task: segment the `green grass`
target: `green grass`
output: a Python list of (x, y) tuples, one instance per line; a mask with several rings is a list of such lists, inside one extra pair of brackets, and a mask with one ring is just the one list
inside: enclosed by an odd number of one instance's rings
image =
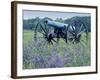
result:
[[(25, 44), (29, 43), (34, 37), (34, 31), (32, 30), (23, 30), (23, 40)], [(37, 35), (40, 35), (38, 37), (44, 36), (40, 33), (38, 32), (37, 31)]]
[(26, 44), (31, 41), (34, 35), (33, 31), (31, 30), (24, 30), (23, 33), (23, 40), (25, 44)]
[[(90, 46), (90, 34), (89, 32), (88, 39), (87, 41), (85, 35), (86, 34), (82, 34), (82, 37), (80, 42), (76, 44), (77, 43), (70, 43), (72, 42), (64, 43), (66, 42), (62, 39), (61, 38), (58, 44), (56, 43), (53, 45), (51, 45), (47, 44), (47, 43), (44, 39), (40, 39), (39, 47), (35, 47), (34, 44), (35, 44), (34, 39), (34, 32), (30, 30), (24, 30), (23, 34), (24, 46), (29, 47), (31, 44), (32, 50), (31, 48), (32, 52), (27, 54), (31, 54), (31, 56), (35, 54), (40, 54), (44, 56), (45, 57), (46, 57), (53, 52), (54, 48), (56, 53), (56, 54), (60, 56), (61, 59), (65, 61), (64, 67), (68, 67), (81, 66), (89, 66), (91, 64), (90, 57), (91, 56), (90, 51), (91, 51), (90, 48), (91, 44)], [(32, 61), (31, 60), (30, 58), (29, 64), (30, 65), (26, 66), (25, 67), (26, 63), (24, 63), (24, 69), (27, 69), (36, 68)], [(38, 34), (39, 36), (43, 36), (39, 33)]]

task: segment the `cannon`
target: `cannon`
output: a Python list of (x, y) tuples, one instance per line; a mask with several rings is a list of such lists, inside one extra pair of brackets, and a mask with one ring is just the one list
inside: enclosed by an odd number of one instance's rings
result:
[[(71, 21), (71, 22), (67, 24), (58, 22), (51, 20), (46, 20), (48, 19), (44, 20), (40, 20), (37, 24), (35, 28), (35, 29), (34, 33), (35, 31), (34, 38), (36, 41), (37, 37), (37, 32), (41, 32), (39, 33), (43, 34), (44, 39), (45, 39), (49, 42), (47, 43), (53, 44), (53, 42), (59, 42), (60, 37), (61, 38), (62, 38), (67, 44), (68, 40), (74, 42), (80, 42), (80, 39), (83, 32), (84, 34), (84, 31), (87, 35), (88, 30), (87, 32), (87, 28), (86, 25), (81, 21), (76, 22), (78, 21)], [(41, 30), (38, 30), (39, 27)]]
[(58, 29), (62, 28), (61, 29), (68, 26), (68, 24), (66, 24), (54, 21), (50, 20), (46, 20), (43, 22), (47, 24), (48, 25), (49, 25), (54, 28), (60, 28)]
[(44, 22), (45, 24), (54, 28), (54, 31), (49, 35), (53, 35), (52, 38), (56, 37), (57, 38), (57, 42), (59, 42), (59, 39), (62, 38), (67, 42), (67, 28), (68, 24), (58, 22), (49, 20), (45, 20)]

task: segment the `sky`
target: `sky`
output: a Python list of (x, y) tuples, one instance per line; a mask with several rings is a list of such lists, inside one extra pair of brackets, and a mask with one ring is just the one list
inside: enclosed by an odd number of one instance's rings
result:
[(23, 19), (30, 19), (38, 17), (41, 18), (48, 17), (54, 20), (57, 18), (67, 19), (75, 16), (82, 16), (80, 17), (85, 16), (90, 16), (90, 13), (77, 13), (73, 12), (75, 13), (71, 12), (59, 12), (55, 11), (57, 12), (53, 11), (45, 11), (31, 10), (23, 10)]

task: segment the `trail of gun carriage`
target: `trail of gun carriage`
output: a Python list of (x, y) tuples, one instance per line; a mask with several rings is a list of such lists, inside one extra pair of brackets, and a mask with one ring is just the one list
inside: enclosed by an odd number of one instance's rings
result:
[(91, 65), (90, 60), (90, 55), (91, 57), (90, 50), (90, 35), (91, 31), (90, 26), (90, 17), (76, 17), (78, 16), (68, 19), (64, 20), (60, 19), (56, 20), (53, 20), (47, 17), (41, 19), (38, 17), (34, 19), (27, 20), (23, 20), (23, 41), (24, 39), (23, 45), (24, 49), (23, 50), (23, 69), (27, 69), (50, 68), (54, 68), (69, 67), (89, 66)]

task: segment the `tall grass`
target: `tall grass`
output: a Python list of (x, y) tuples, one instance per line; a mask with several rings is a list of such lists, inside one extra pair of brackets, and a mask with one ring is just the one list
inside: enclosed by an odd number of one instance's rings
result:
[(23, 44), (23, 69), (29, 69), (48, 68), (65, 67), (86, 66), (90, 66), (91, 62), (90, 55), (91, 57), (90, 50), (91, 52), (90, 48), (91, 44), (90, 46), (90, 33), (88, 36), (88, 40), (85, 39), (85, 35), (83, 34), (80, 42), (76, 44), (77, 43), (70, 43), (72, 42), (64, 43), (66, 42), (62, 39), (61, 38), (58, 44), (56, 43), (53, 45), (49, 45), (45, 39), (41, 38), (37, 38), (37, 41), (34, 41), (34, 33), (35, 32), (31, 31), (24, 30), (23, 37), (23, 41), (24, 39)]

